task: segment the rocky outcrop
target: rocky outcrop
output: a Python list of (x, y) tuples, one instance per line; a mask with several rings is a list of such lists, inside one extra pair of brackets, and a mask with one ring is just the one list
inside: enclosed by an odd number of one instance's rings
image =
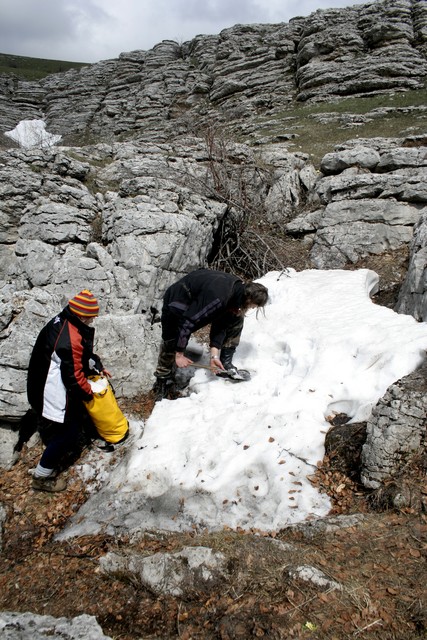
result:
[(347, 423), (334, 425), (328, 432), (325, 439), (325, 451), (328, 458), (328, 467), (362, 483), (368, 490), (373, 490), (369, 496), (369, 501), (374, 510), (401, 509), (409, 508), (418, 512), (424, 512), (427, 504), (424, 490), (420, 484), (419, 478), (424, 477), (427, 463), (427, 452), (425, 432), (427, 413), (426, 389), (427, 385), (427, 361), (425, 360), (418, 369), (391, 385), (373, 409), (367, 423), (351, 423), (345, 414), (336, 417)]
[(297, 56), (297, 78), (300, 100), (327, 99), (334, 95), (339, 96), (358, 95), (396, 89), (420, 87), (420, 76), (425, 74), (425, 53), (427, 8), (423, 2), (404, 0), (392, 1), (387, 0), (348, 8), (344, 10), (317, 11), (304, 21)]
[[(5, 137), (9, 149), (0, 156), (0, 293), (0, 421), (4, 424), (16, 423), (27, 408), (25, 384), (29, 354), (40, 327), (81, 288), (88, 285), (101, 301), (101, 315), (97, 322), (97, 350), (113, 371), (117, 397), (132, 397), (151, 388), (160, 332), (158, 320), (162, 294), (169, 283), (181, 274), (206, 263), (228, 216), (256, 211), (261, 220), (301, 242), (300, 246), (310, 246), (311, 267), (330, 269), (357, 265), (368, 257), (407, 250), (412, 241), (409, 272), (398, 302), (398, 310), (425, 320), (425, 174), (427, 161), (425, 136), (349, 140), (325, 155), (317, 172), (306, 154), (287, 150), (296, 133), (275, 135), (273, 144), (258, 136), (259, 124), (278, 123), (278, 116), (290, 103), (311, 102), (421, 87), (426, 74), (426, 7), (422, 0), (379, 1), (346, 9), (322, 11), (278, 25), (238, 25), (215, 36), (199, 36), (182, 45), (166, 40), (149, 51), (124, 52), (119, 58), (31, 82), (0, 76), (0, 131), (7, 132), (23, 119), (44, 118), (50, 132), (78, 145), (26, 150), (9, 148), (15, 143)], [(344, 126), (378, 117), (386, 107), (365, 114), (315, 113), (311, 116)], [(13, 433), (7, 432), (2, 465), (12, 464)], [(227, 124), (228, 139), (205, 127), (219, 121)], [(257, 145), (233, 142), (236, 132)], [(425, 104), (413, 107), (422, 115)]]
[(419, 147), (411, 147), (415, 139), (373, 139), (362, 144), (357, 140), (350, 141), (333, 152), (326, 154), (321, 163), (322, 174), (315, 184), (311, 198), (313, 205), (322, 205), (311, 212), (297, 217), (286, 225), (287, 231), (294, 236), (306, 235), (312, 238), (313, 245), (310, 254), (313, 264), (318, 268), (341, 268), (349, 262), (356, 263), (365, 256), (396, 250), (411, 242), (414, 228), (425, 210), (427, 201), (427, 192), (425, 186), (425, 176), (427, 164), (427, 147), (423, 136)]
[(71, 619), (40, 615), (28, 612), (23, 613), (5, 612), (0, 612), (0, 629), (3, 640), (8, 640), (44, 640), (48, 638), (51, 640), (60, 640), (66, 638), (69, 640), (78, 640), (82, 638), (89, 640), (111, 640), (110, 636), (104, 634), (95, 617), (84, 614)]
[(401, 289), (396, 307), (397, 312), (413, 315), (419, 321), (427, 321), (427, 211), (420, 218), (414, 229), (414, 236), (411, 245), (411, 255), (407, 274)]
[(244, 121), (262, 114), (275, 115), (292, 101), (321, 101), (353, 95), (359, 96), (421, 88), (427, 72), (426, 53), (427, 9), (423, 0), (381, 0), (338, 10), (317, 11), (306, 18), (298, 18), (276, 25), (239, 25), (223, 31), (217, 36), (199, 36), (181, 45), (172, 41), (163, 41), (150, 50), (123, 53), (116, 59), (103, 61), (84, 68), (50, 76), (38, 82), (30, 82), (8, 77), (0, 78), (0, 131), (11, 130), (20, 120), (44, 117), (52, 133), (66, 135), (68, 143), (72, 138), (94, 136), (113, 139), (119, 135), (139, 132), (146, 139), (154, 137), (163, 141), (194, 128), (196, 121), (219, 119), (240, 131)]
[[(130, 396), (150, 386), (159, 326), (153, 324), (154, 309), (159, 309), (162, 292), (175, 276), (202, 265), (212, 244), (214, 232), (226, 209), (225, 205), (185, 186), (184, 171), (192, 172), (204, 183), (203, 173), (195, 160), (185, 160), (188, 151), (176, 151), (171, 159), (166, 158), (173, 151), (168, 147), (149, 151), (144, 147), (127, 144), (115, 148), (104, 146), (98, 148), (88, 162), (88, 152), (80, 154), (79, 150), (13, 151), (3, 155), (0, 170), (4, 187), (1, 286), (1, 340), (0, 345), (2, 380), (0, 393), (1, 415), (6, 420), (17, 420), (25, 406), (25, 373), (34, 339), (43, 324), (67, 303), (68, 298), (85, 286), (92, 288), (100, 300), (103, 315), (98, 322), (98, 347), (116, 374), (118, 394)], [(174, 161), (188, 164), (179, 173), (174, 167)]]
[(401, 472), (407, 462), (414, 453), (426, 451), (425, 430), (427, 412), (426, 387), (427, 363), (425, 362), (418, 370), (402, 379), (390, 387), (375, 407), (367, 424), (367, 438), (362, 450), (362, 466), (361, 477), (364, 485), (369, 488), (378, 488), (383, 481), (396, 475)]
[[(2, 192), (0, 334), (0, 416), (6, 422), (17, 421), (26, 411), (26, 370), (31, 349), (39, 329), (83, 287), (90, 287), (100, 300), (101, 314), (96, 323), (96, 349), (114, 373), (116, 395), (132, 397), (151, 388), (160, 335), (159, 315), (164, 289), (182, 274), (206, 264), (219, 224), (232, 208), (233, 190), (244, 186), (246, 201), (257, 201), (270, 184), (270, 192), (263, 206), (267, 216), (273, 218), (282, 209), (290, 215), (305, 195), (310, 167), (305, 156), (290, 154), (283, 145), (256, 153), (247, 146), (229, 143), (227, 151), (214, 158), (204, 139), (187, 137), (178, 144), (113, 143), (81, 148), (52, 147), (47, 149), (11, 150), (1, 155), (0, 182)], [(226, 165), (242, 167), (231, 174), (225, 170)], [(213, 166), (214, 161), (224, 174), (217, 173)]]

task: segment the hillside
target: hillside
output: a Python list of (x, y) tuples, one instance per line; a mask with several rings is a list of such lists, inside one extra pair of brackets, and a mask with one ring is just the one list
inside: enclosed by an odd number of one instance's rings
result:
[[(288, 144), (290, 148), (311, 153), (317, 161), (322, 152), (318, 145), (310, 146), (310, 135), (320, 128), (323, 144), (331, 137), (328, 150), (353, 130), (360, 138), (381, 135), (399, 136), (419, 133), (424, 125), (427, 69), (425, 49), (427, 21), (425, 4), (420, 0), (401, 0), (397, 6), (386, 0), (343, 9), (321, 11), (277, 25), (237, 25), (212, 36), (199, 36), (188, 42), (163, 41), (148, 51), (123, 52), (118, 59), (104, 61), (60, 74), (49, 75), (34, 83), (12, 83), (0, 75), (0, 91), (3, 81), (5, 90), (0, 106), (0, 132), (14, 127), (19, 120), (43, 116), (52, 133), (63, 135), (64, 144), (79, 145), (104, 141), (137, 139), (164, 142), (184, 135), (201, 134), (206, 127), (220, 127), (228, 139), (260, 146), (270, 143)], [(384, 123), (383, 132), (377, 132), (377, 122)]]
[(79, 69), (87, 65), (84, 63), (78, 63), (66, 61), (44, 59), (8, 54), (0, 53), (0, 74), (9, 74), (27, 80), (38, 80), (52, 74), (61, 73), (73, 69)]
[[(125, 640), (246, 640), (250, 638), (334, 640), (421, 640), (427, 633), (427, 593), (425, 587), (427, 536), (426, 363), (400, 380), (398, 373), (365, 422), (351, 422), (353, 378), (345, 377), (337, 330), (324, 365), (337, 376), (339, 390), (324, 387), (334, 411), (319, 411), (321, 459), (317, 464), (297, 438), (288, 443), (289, 404), (295, 404), (299, 420), (314, 403), (316, 388), (310, 384), (298, 407), (298, 392), (276, 414), (280, 437), (273, 437), (269, 421), (266, 449), (285, 444), (279, 462), (292, 486), (281, 498), (304, 501), (303, 485), (332, 504), (329, 515), (290, 524), (286, 517), (266, 531), (246, 526), (210, 531), (203, 517), (212, 496), (202, 483), (202, 460), (211, 460), (212, 494), (221, 509), (234, 513), (233, 502), (216, 491), (215, 475), (222, 466), (212, 453), (224, 392), (213, 412), (205, 401), (193, 422), (204, 421), (196, 437), (182, 436), (197, 468), (194, 479), (184, 488), (170, 464), (159, 479), (151, 469), (148, 430), (109, 456), (91, 446), (68, 472), (68, 491), (56, 496), (30, 490), (30, 470), (43, 450), (39, 441), (32, 441), (15, 461), (16, 427), (27, 409), (26, 378), (29, 355), (39, 330), (78, 291), (88, 286), (100, 301), (101, 313), (96, 322), (96, 349), (113, 373), (117, 401), (130, 419), (145, 424), (153, 413), (153, 374), (161, 337), (159, 320), (164, 289), (184, 274), (203, 265), (232, 272), (245, 280), (261, 278), (268, 271), (338, 275), (336, 271), (366, 273), (377, 283), (367, 303), (392, 317), (402, 315), (422, 333), (427, 317), (427, 8), (424, 0), (378, 0), (346, 9), (321, 11), (277, 25), (237, 25), (214, 36), (199, 36), (188, 42), (163, 41), (148, 51), (123, 52), (118, 58), (89, 65), (6, 56), (0, 74), (0, 443), (0, 628), (17, 634), (25, 627), (32, 639), (36, 629), (58, 640), (74, 625), (69, 637), (118, 638)], [(261, 430), (264, 405), (278, 407), (288, 379), (308, 380), (314, 362), (318, 362), (316, 310), (304, 303), (314, 328), (274, 326), (267, 334), (278, 338), (269, 371), (280, 367), (283, 380), (264, 385), (266, 395), (249, 418)], [(360, 342), (344, 356), (365, 363), (364, 382), (398, 360), (376, 322), (374, 351), (365, 348), (373, 333), (369, 321), (353, 328)], [(249, 447), (230, 427), (224, 459), (233, 467), (237, 445), (251, 458), (241, 477), (254, 477), (255, 495), (272, 487), (269, 467), (259, 455), (255, 436)], [(23, 121), (45, 125), (47, 144), (20, 145), (8, 135)], [(84, 522), (86, 508), (92, 525), (102, 523), (96, 534), (57, 540), (67, 523)], [(256, 394), (246, 403), (237, 394), (226, 417), (243, 429)], [(171, 449), (167, 433), (181, 433), (164, 412), (159, 430), (152, 422), (151, 433)], [(326, 286), (340, 321), (353, 315), (340, 290)], [(193, 500), (193, 528), (177, 529), (188, 498)], [(334, 328), (320, 288), (317, 304), (325, 327)], [(122, 487), (120, 473), (131, 469), (138, 482)], [(243, 491), (238, 497), (249, 519), (252, 504)], [(144, 464), (132, 466), (131, 452), (136, 445)], [(282, 299), (288, 309), (302, 301), (300, 296)], [(152, 512), (167, 529), (148, 526)], [(173, 409), (185, 411), (185, 398), (177, 397)], [(310, 464), (295, 470), (286, 459)], [(305, 360), (297, 349), (303, 344), (311, 357)], [(266, 520), (278, 517), (277, 511), (262, 513)], [(69, 618), (60, 622), (36, 615)], [(197, 552), (207, 561), (197, 566)]]

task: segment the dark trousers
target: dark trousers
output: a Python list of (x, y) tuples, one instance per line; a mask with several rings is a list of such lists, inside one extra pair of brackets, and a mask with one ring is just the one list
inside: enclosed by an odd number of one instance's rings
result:
[[(173, 377), (175, 370), (175, 361), (176, 345), (179, 329), (179, 317), (164, 310), (162, 311), (162, 340), (159, 353), (157, 366), (154, 375), (159, 378)], [(222, 347), (228, 347), (235, 348), (238, 346), (244, 323), (244, 316), (237, 315), (232, 313), (226, 313), (222, 319), (225, 329), (225, 338)]]
[(84, 448), (96, 435), (93, 425), (83, 404), (79, 402), (74, 404), (71, 410), (67, 410), (64, 423), (58, 423), (42, 417), (39, 420), (38, 430), (43, 443), (46, 447), (39, 462), (42, 467), (49, 469), (62, 470), (72, 465), (79, 457)]

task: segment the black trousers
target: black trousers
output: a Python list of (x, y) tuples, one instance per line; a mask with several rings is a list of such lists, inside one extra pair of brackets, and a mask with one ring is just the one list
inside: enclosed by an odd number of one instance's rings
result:
[(73, 464), (78, 459), (84, 448), (92, 440), (96, 437), (96, 430), (82, 402), (75, 401), (68, 407), (64, 423), (59, 423), (40, 417), (38, 424), (38, 430), (43, 443), (46, 447), (41, 457), (40, 462), (41, 466), (49, 469), (62, 470), (67, 468)]

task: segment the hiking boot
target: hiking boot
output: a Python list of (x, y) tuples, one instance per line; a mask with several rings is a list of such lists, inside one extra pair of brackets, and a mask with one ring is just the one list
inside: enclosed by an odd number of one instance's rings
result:
[(218, 371), (216, 374), (218, 377), (227, 379), (232, 380), (236, 382), (249, 380), (251, 376), (249, 372), (245, 370), (237, 368), (232, 362), (233, 357), (235, 352), (235, 347), (226, 347), (221, 349), (220, 360), (224, 367), (224, 371)]
[(46, 477), (48, 478), (38, 477), (33, 477), (32, 483), (32, 487), (34, 490), (50, 492), (59, 492), (65, 490), (67, 487), (67, 482), (62, 478)]
[(169, 397), (173, 384), (173, 380), (169, 377), (157, 377), (157, 378), (152, 390), (153, 390), (155, 402), (157, 402), (161, 400)]
[(232, 361), (235, 351), (235, 347), (223, 347), (221, 350), (220, 356), (220, 360), (224, 367), (225, 371), (232, 370), (237, 370), (237, 368), (233, 365)]

